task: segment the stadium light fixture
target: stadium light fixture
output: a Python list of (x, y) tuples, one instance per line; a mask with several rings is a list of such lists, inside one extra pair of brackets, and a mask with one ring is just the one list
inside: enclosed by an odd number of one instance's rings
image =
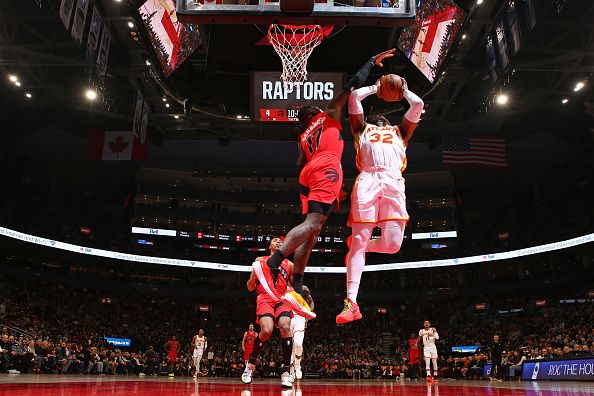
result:
[(483, 1), (484, 0), (477, 0), (476, 4), (479, 5), (481, 5)]
[(467, 37), (466, 33), (465, 35), (464, 33), (461, 38), (462, 38), (462, 40), (466, 39)]
[(128, 22), (128, 27), (131, 29), (133, 29), (135, 25), (133, 25), (135, 24), (131, 21)]
[(26, 93), (25, 96), (29, 99), (33, 98), (32, 97), (32, 94), (30, 93)]
[(496, 99), (497, 103), (500, 105), (505, 105), (508, 101), (509, 99), (507, 95), (503, 94), (499, 94)]
[(568, 99), (566, 98), (565, 97), (562, 101), (563, 105), (564, 104), (568, 103)]
[(577, 92), (583, 88), (585, 84), (582, 82), (578, 82), (575, 87), (574, 90), (574, 92)]
[(22, 86), (21, 85), (21, 82), (17, 81), (13, 83), (18, 87)]
[(12, 83), (16, 83), (18, 81), (18, 77), (15, 75), (10, 75), (9, 77), (9, 81), (14, 82)]
[(167, 102), (165, 105), (166, 108), (169, 108), (170, 106), (169, 102), (168, 104)]
[(95, 100), (97, 98), (97, 94), (95, 90), (91, 89), (87, 89), (85, 93), (86, 98), (91, 101)]

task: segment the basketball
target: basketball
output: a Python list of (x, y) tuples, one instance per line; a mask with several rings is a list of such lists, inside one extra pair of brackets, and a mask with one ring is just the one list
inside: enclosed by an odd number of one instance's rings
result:
[(404, 80), (399, 76), (395, 74), (389, 74), (381, 77), (380, 80), (379, 97), (388, 102), (393, 102), (401, 100), (403, 97), (403, 84)]

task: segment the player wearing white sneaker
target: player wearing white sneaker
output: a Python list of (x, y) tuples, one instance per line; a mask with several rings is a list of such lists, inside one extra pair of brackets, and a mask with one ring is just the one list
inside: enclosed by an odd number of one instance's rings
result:
[[(293, 314), (290, 306), (278, 298), (274, 299), (265, 288), (263, 282), (267, 283), (269, 289), (273, 290), (276, 295), (284, 293), (290, 285), (293, 271), (293, 263), (285, 259), (278, 269), (278, 275), (274, 279), (266, 263), (267, 257), (259, 257), (253, 265), (254, 269), (246, 285), (249, 291), (257, 291), (257, 321), (260, 327), (260, 332), (256, 338), (248, 363), (242, 377), (243, 383), (250, 383), (257, 359), (265, 343), (272, 335), (275, 325), (279, 328), (282, 353), (281, 386), (288, 387), (286, 378), (290, 378), (291, 355), (293, 349), (290, 325)], [(278, 237), (272, 239), (269, 248), (272, 255), (282, 244), (282, 239)], [(256, 276), (256, 267), (262, 271), (262, 281)]]
[[(291, 321), (291, 331), (293, 338), (293, 351), (291, 359), (291, 362), (294, 373), (294, 378), (298, 380), (302, 380), (303, 374), (301, 368), (301, 361), (303, 354), (303, 344), (307, 320), (303, 317), (295, 313)], [(304, 297), (312, 310), (314, 309), (314, 303), (309, 289), (304, 285), (303, 287)]]
[[(439, 340), (439, 336), (435, 328), (431, 327), (430, 321), (424, 321), (424, 328), (419, 331), (419, 338), (422, 340), (426, 371), (426, 381), (438, 382), (437, 375), (438, 370), (437, 363), (438, 354), (437, 353), (437, 349), (435, 344), (435, 340)], [(433, 376), (432, 378), (431, 373), (430, 360), (433, 366)]]
[[(365, 265), (365, 252), (395, 254), (400, 250), (406, 224), (409, 218), (406, 208), (404, 179), (402, 173), (406, 167), (406, 148), (419, 122), (424, 105), (422, 99), (408, 89), (406, 82), (403, 78), (402, 94), (410, 106), (399, 125), (393, 127), (383, 116), (373, 116), (366, 119), (361, 101), (372, 94), (377, 94), (380, 88), (379, 81), (375, 85), (359, 88), (351, 93), (349, 99), (349, 110), (351, 127), (355, 140), (357, 166), (360, 172), (353, 188), (351, 199), (351, 210), (348, 223), (352, 228), (352, 238), (347, 259), (347, 297), (344, 302), (344, 309), (336, 318), (336, 324), (342, 324), (363, 318), (356, 302), (362, 273)], [(379, 239), (371, 240), (373, 229), (377, 226), (381, 228), (383, 234)]]
[(195, 371), (193, 376), (195, 379), (200, 371), (200, 363), (205, 350), (207, 349), (207, 338), (204, 334), (204, 330), (200, 329), (197, 335), (194, 336), (192, 340), (193, 350), (192, 359), (193, 357), (193, 362), (195, 369)]

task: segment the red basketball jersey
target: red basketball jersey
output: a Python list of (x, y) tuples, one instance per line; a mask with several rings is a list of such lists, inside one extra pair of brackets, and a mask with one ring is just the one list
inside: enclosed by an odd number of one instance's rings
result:
[[(278, 294), (284, 295), (290, 282), (290, 273), (289, 262), (286, 258), (281, 264), (279, 268), (279, 277), (276, 283), (275, 288)], [(269, 295), (261, 285), (259, 281), (257, 284), (256, 291), (257, 295)], [(270, 256), (266, 256), (259, 259), (267, 266), (266, 262)]]
[(308, 162), (317, 156), (326, 155), (334, 155), (340, 160), (343, 152), (344, 144), (340, 131), (341, 127), (340, 123), (332, 118), (323, 111), (312, 118), (308, 127), (300, 136), (300, 146), (303, 150), (306, 156)]
[(257, 334), (255, 331), (249, 332), (251, 331), (247, 331), (244, 337), (244, 344), (246, 349), (252, 349), (254, 345), (254, 342), (256, 338)]

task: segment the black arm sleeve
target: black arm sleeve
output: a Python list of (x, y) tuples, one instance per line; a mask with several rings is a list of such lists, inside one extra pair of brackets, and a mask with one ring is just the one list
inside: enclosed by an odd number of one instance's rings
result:
[(348, 91), (359, 88), (365, 84), (369, 75), (371, 71), (375, 65), (375, 59), (373, 56), (364, 66), (359, 69), (351, 79), (345, 86), (344, 89)]

